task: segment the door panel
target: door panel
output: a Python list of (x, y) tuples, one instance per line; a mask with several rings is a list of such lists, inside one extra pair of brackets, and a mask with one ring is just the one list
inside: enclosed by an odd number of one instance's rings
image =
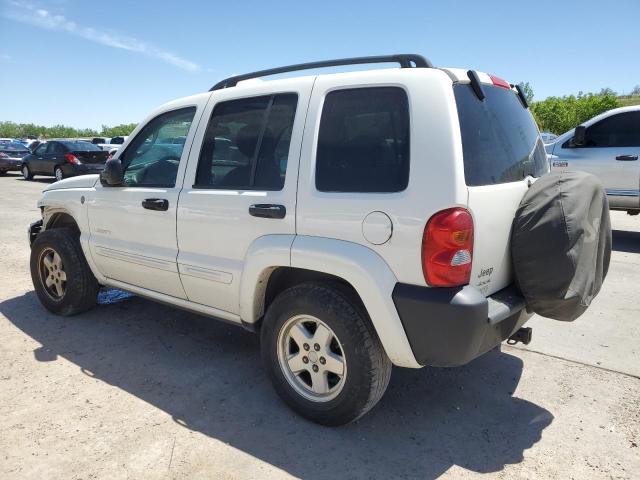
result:
[(615, 114), (598, 121), (588, 126), (585, 133), (585, 146), (571, 147), (571, 139), (554, 149), (551, 165), (553, 170), (578, 170), (590, 173), (600, 178), (606, 190), (611, 207), (618, 208), (640, 208), (640, 161), (638, 157), (640, 153), (640, 111), (629, 111)]
[[(312, 79), (279, 82), (279, 92), (273, 92), (272, 86), (258, 85), (242, 89), (242, 99), (237, 99), (238, 93), (232, 89), (215, 91), (205, 112), (193, 145), (178, 208), (178, 267), (187, 297), (191, 301), (237, 314), (239, 310), (240, 281), (248, 249), (255, 240), (266, 235), (295, 234), (295, 216), (298, 163), (307, 105), (313, 83)], [(252, 205), (274, 205), (280, 213), (284, 209), (284, 215), (255, 216), (249, 213)], [(252, 208), (253, 213), (266, 212), (264, 208)]]
[[(108, 278), (182, 299), (186, 298), (178, 273), (177, 263), (176, 214), (179, 194), (191, 143), (200, 117), (210, 95), (203, 95), (195, 98), (192, 105), (159, 113), (152, 117), (138, 133), (119, 156), (125, 170), (125, 187), (105, 187), (98, 183), (95, 194), (88, 202), (89, 223), (91, 232), (90, 247), (93, 259), (100, 272)], [(171, 144), (170, 139), (176, 136), (184, 137), (185, 142), (176, 145)]]

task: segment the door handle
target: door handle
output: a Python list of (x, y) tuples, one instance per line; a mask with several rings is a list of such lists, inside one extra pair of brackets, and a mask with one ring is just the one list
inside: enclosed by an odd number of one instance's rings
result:
[(167, 211), (169, 206), (169, 202), (165, 199), (155, 198), (150, 198), (142, 201), (142, 207), (146, 209), (152, 210), (163, 211)]
[(634, 161), (638, 160), (638, 155), (618, 155), (620, 156), (616, 156), (616, 160), (621, 161)]
[(249, 206), (249, 214), (255, 217), (266, 218), (281, 219), (286, 216), (286, 208), (284, 205), (270, 204), (254, 204)]

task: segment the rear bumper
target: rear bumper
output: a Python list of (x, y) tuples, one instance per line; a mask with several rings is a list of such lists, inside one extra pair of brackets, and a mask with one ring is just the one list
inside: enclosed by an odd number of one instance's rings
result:
[(22, 161), (21, 159), (14, 159), (0, 158), (0, 170), (5, 171), (19, 171), (21, 167)]
[(489, 297), (485, 297), (476, 289), (470, 286), (450, 288), (431, 288), (402, 284), (397, 284), (393, 290), (392, 297), (417, 362), (422, 365), (443, 366), (457, 366), (465, 364), (496, 346), (508, 338), (533, 315), (527, 312), (526, 303), (514, 286), (508, 287)]

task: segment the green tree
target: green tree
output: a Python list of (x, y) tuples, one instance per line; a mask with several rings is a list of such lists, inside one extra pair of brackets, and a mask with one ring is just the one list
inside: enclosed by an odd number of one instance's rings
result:
[(541, 130), (561, 134), (573, 128), (591, 118), (610, 109), (620, 106), (620, 101), (616, 96), (609, 93), (602, 94), (596, 94), (590, 93), (584, 94), (580, 91), (577, 96), (572, 95), (561, 97), (550, 97), (542, 101), (531, 104), (531, 110)]
[(102, 130), (100, 134), (106, 137), (127, 136), (138, 126), (135, 122), (130, 124), (123, 124), (117, 125), (113, 127), (110, 127), (106, 125), (102, 125)]

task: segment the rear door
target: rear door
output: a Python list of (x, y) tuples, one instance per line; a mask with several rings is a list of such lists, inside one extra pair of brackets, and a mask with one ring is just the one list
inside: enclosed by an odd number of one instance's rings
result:
[(585, 134), (585, 144), (581, 146), (575, 146), (570, 139), (554, 149), (553, 170), (578, 170), (593, 174), (601, 180), (605, 188), (611, 207), (640, 209), (640, 111), (631, 111), (612, 115), (597, 122), (587, 127)]
[(55, 166), (59, 165), (66, 162), (65, 154), (69, 151), (59, 142), (54, 141), (48, 143), (48, 147), (46, 155), (46, 162), (44, 168), (45, 173), (53, 175), (54, 173)]
[(473, 263), (470, 283), (478, 288), (484, 295), (489, 295), (509, 285), (512, 281), (512, 273), (510, 243), (511, 229), (516, 210), (530, 183), (549, 170), (543, 143), (536, 125), (529, 111), (523, 105), (513, 90), (493, 85), (483, 85), (486, 98), (480, 101), (469, 84), (455, 84), (454, 89), (462, 139), (465, 180), (468, 188), (468, 205), (474, 220), (474, 234)]
[(248, 251), (253, 242), (261, 237), (283, 235), (293, 236), (295, 232), (296, 188), (301, 144), (307, 106), (314, 78), (278, 82), (277, 90), (268, 82), (243, 89), (232, 88), (214, 92), (203, 117), (203, 123), (208, 122), (207, 128), (201, 128), (194, 142), (182, 193), (179, 201), (177, 230), (179, 247), (178, 267), (188, 300), (234, 314), (239, 315), (240, 282)]

